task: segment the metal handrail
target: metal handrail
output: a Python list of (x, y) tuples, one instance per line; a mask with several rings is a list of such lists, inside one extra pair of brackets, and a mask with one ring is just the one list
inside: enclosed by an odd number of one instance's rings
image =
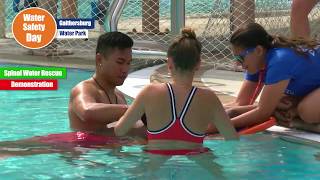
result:
[[(109, 12), (107, 16), (107, 18), (105, 18), (104, 29), (107, 32), (113, 31), (117, 31), (118, 29), (118, 23), (121, 15), (126, 4), (128, 0), (112, 0), (112, 1), (109, 8)], [(141, 57), (141, 56), (146, 57), (153, 57), (166, 58), (166, 52), (161, 51), (157, 51), (139, 50), (133, 50), (133, 55)]]
[(123, 10), (128, 0), (112, 0), (111, 4), (110, 5), (107, 17), (105, 18), (104, 25), (104, 30), (107, 32), (113, 31), (117, 31), (118, 22), (122, 13)]

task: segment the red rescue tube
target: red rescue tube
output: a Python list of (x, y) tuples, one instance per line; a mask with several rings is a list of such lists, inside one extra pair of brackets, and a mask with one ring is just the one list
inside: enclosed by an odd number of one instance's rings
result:
[(276, 121), (277, 120), (273, 117), (270, 117), (269, 120), (266, 121), (260, 124), (255, 125), (252, 127), (248, 127), (250, 128), (243, 129), (238, 132), (241, 135), (252, 134), (260, 132), (265, 130), (277, 124)]

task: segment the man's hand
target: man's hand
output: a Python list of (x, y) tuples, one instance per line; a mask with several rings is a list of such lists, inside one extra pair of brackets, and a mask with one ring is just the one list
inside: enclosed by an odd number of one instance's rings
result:
[(116, 125), (117, 121), (110, 123), (105, 126), (108, 128), (114, 128)]

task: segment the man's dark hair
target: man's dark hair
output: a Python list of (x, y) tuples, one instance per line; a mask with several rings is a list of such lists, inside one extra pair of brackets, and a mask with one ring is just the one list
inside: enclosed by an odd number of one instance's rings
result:
[(99, 53), (105, 56), (107, 55), (107, 51), (114, 48), (122, 49), (131, 48), (133, 45), (133, 40), (127, 35), (123, 33), (119, 32), (107, 32), (107, 33), (100, 35), (98, 39), (96, 51), (96, 54)]

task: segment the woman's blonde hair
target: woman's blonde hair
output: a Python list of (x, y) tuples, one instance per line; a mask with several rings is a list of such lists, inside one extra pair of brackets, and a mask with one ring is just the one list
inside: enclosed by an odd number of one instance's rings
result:
[(169, 47), (167, 54), (167, 56), (172, 58), (176, 69), (182, 71), (188, 71), (193, 69), (200, 60), (201, 52), (201, 48), (202, 48), (201, 44), (196, 37), (196, 35), (193, 29), (189, 28), (185, 28), (181, 31), (181, 35), (175, 40), (173, 42)]

